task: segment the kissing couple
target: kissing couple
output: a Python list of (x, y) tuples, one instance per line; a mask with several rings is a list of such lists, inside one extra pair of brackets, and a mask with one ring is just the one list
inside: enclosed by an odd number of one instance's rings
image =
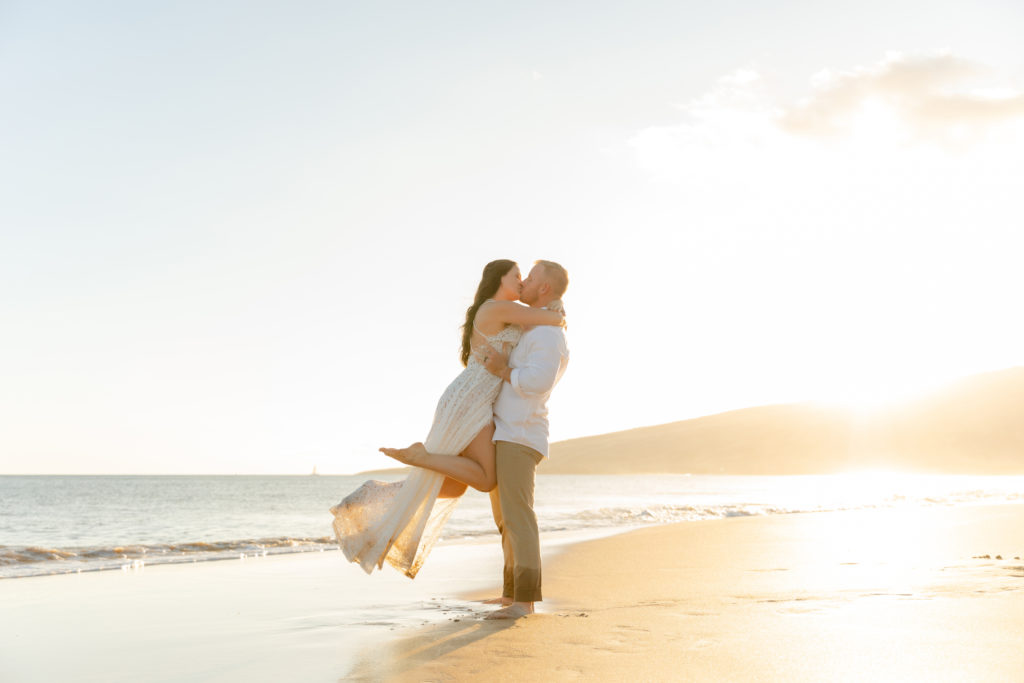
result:
[(502, 598), (491, 601), (503, 606), (486, 618), (513, 619), (534, 612), (534, 602), (542, 600), (539, 531), (533, 507), (536, 466), (548, 455), (547, 399), (567, 367), (569, 355), (564, 333), (565, 313), (561, 298), (569, 285), (566, 269), (552, 261), (538, 260), (524, 280), (515, 261), (497, 260), (487, 264), (462, 328), (461, 359), (464, 369), (441, 395), (427, 439), (403, 449), (381, 448), (382, 453), (414, 468), (405, 480), (397, 482), (367, 481), (333, 508), (335, 536), (346, 557), (369, 573), (387, 563), (414, 579), (467, 485), (490, 494), (493, 516), (501, 536), (504, 559)]

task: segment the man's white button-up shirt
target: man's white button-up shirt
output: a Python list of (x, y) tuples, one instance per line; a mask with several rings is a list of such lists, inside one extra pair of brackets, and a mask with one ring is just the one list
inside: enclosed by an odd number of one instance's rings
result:
[(548, 425), (546, 404), (552, 390), (563, 374), (567, 366), (569, 355), (564, 332), (560, 327), (543, 325), (534, 327), (525, 331), (508, 359), (508, 364), (511, 369), (510, 382), (504, 382), (494, 406), (495, 422), (494, 441), (506, 441), (524, 445), (541, 453), (544, 457), (548, 457)]

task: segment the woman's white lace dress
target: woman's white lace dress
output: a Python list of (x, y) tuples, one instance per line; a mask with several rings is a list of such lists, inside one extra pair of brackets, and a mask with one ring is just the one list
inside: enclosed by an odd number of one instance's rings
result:
[[(367, 482), (331, 509), (335, 517), (333, 527), (340, 547), (349, 561), (356, 562), (368, 573), (387, 562), (411, 578), (415, 577), (459, 499), (437, 499), (445, 475), (421, 468), (415, 468), (404, 481), (389, 483), (373, 480)], [(447, 388), (438, 403), (431, 429), (424, 443), (427, 452), (443, 455), (459, 455), (493, 418), (492, 409), (503, 380), (489, 373), (471, 353), (467, 366)], [(487, 340), (493, 346), (507, 351), (519, 341), (521, 327), (508, 326)]]

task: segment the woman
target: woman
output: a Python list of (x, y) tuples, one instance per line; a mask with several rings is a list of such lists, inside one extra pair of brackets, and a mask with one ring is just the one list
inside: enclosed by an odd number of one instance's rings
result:
[(565, 318), (560, 311), (528, 308), (516, 302), (522, 286), (519, 267), (511, 260), (496, 260), (486, 265), (472, 305), (468, 308), (462, 336), (461, 360), (465, 368), (446, 389), (436, 408), (433, 424), (425, 442), (406, 449), (380, 449), (403, 462), (420, 465), (403, 482), (368, 481), (331, 510), (335, 517), (334, 528), (340, 546), (349, 560), (358, 563), (368, 573), (386, 561), (411, 578), (416, 575), (467, 484), (486, 492), (495, 486), (492, 406), (501, 386), (501, 379), (488, 373), (476, 355), (492, 348), (507, 353), (519, 339), (522, 326), (563, 324)]

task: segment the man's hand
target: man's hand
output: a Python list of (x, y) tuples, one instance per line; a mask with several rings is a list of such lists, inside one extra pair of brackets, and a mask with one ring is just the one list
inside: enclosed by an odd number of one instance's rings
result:
[(501, 352), (488, 345), (477, 351), (478, 358), (488, 372), (505, 380), (509, 380), (510, 372), (507, 362), (507, 357)]

